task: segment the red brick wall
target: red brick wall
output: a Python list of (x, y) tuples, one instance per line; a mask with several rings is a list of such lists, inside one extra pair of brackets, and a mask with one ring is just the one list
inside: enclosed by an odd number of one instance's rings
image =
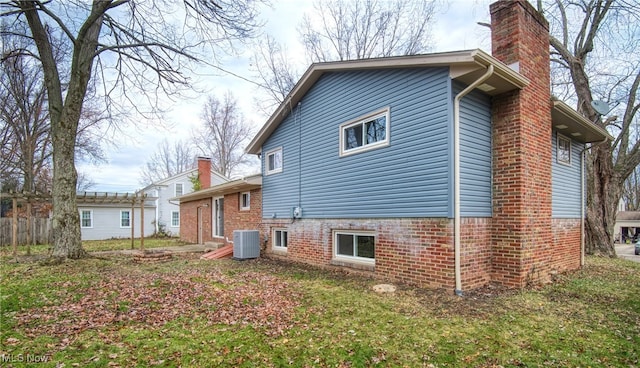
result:
[(463, 290), (468, 290), (480, 287), (485, 285), (491, 281), (492, 273), (492, 254), (491, 250), (492, 232), (492, 220), (489, 218), (461, 218), (461, 282)]
[[(233, 230), (251, 230), (260, 229), (262, 201), (261, 193), (261, 189), (250, 190), (250, 210), (240, 210), (240, 193), (235, 193), (224, 195), (224, 236), (233, 242)], [(197, 243), (197, 212), (198, 206), (202, 208), (202, 228), (203, 242), (214, 242), (228, 244), (232, 244), (224, 239), (212, 236), (213, 232), (212, 213), (212, 198), (185, 202), (181, 202), (180, 209), (181, 222), (180, 225), (180, 234), (181, 240), (192, 243)]]
[(212, 241), (212, 221), (211, 217), (212, 213), (211, 209), (212, 203), (211, 198), (185, 202), (180, 203), (180, 239), (190, 243), (198, 243), (198, 208), (201, 208), (202, 224), (202, 230), (203, 242)]
[(551, 135), (548, 22), (525, 0), (499, 1), (491, 5), (492, 27), (492, 54), (507, 65), (519, 61), (519, 72), (530, 80), (530, 84), (523, 89), (494, 97), (493, 106), (493, 159), (494, 183), (492, 244), (493, 280), (508, 286), (521, 287), (530, 282), (544, 282), (549, 276), (553, 237), (551, 221)]
[[(258, 230), (261, 228), (262, 204), (262, 200), (261, 189), (255, 189), (250, 191), (250, 206), (249, 210), (240, 210), (240, 197), (241, 193), (235, 193), (224, 195), (224, 222), (225, 244), (232, 244), (225, 240), (233, 241), (233, 234), (234, 230)], [(264, 240), (264, 235), (260, 237)]]
[(552, 271), (561, 272), (580, 268), (581, 264), (581, 236), (582, 232), (580, 219), (553, 219), (553, 235), (554, 239), (552, 253)]
[[(265, 249), (268, 255), (321, 266), (348, 266), (356, 269), (375, 272), (376, 276), (420, 286), (453, 289), (455, 285), (454, 270), (453, 223), (451, 219), (426, 219), (375, 219), (363, 220), (347, 219), (319, 220), (307, 219), (292, 221), (288, 219), (263, 219), (263, 234), (270, 235)], [(463, 288), (470, 289), (485, 285), (489, 280), (491, 271), (490, 264), (490, 219), (463, 219), (461, 263), (463, 276)], [(371, 231), (376, 235), (375, 266), (333, 260), (333, 230)], [(276, 228), (285, 228), (288, 232), (288, 248), (286, 254), (272, 250), (272, 230)]]

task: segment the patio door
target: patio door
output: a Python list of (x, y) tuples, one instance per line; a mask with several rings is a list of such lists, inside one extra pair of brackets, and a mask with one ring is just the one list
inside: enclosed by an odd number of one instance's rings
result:
[(213, 236), (218, 237), (224, 237), (224, 204), (223, 197), (219, 197), (214, 199), (213, 214), (214, 223), (213, 232)]

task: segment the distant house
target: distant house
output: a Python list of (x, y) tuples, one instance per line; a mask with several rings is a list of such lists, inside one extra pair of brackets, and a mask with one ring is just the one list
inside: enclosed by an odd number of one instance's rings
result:
[(261, 191), (262, 175), (253, 175), (205, 188), (179, 197), (180, 207), (180, 215), (182, 219), (180, 233), (181, 240), (201, 244), (210, 242), (225, 245), (232, 243), (234, 230), (260, 230), (262, 212), (261, 208), (262, 202)]
[(81, 192), (77, 196), (77, 202), (80, 218), (81, 240), (99, 240), (115, 238), (123, 238), (140, 237), (142, 227), (144, 227), (144, 235), (149, 236), (154, 233), (155, 211), (155, 197), (149, 197), (144, 203), (144, 222), (141, 227), (141, 213), (140, 197), (133, 193), (82, 192)]
[(178, 202), (171, 199), (193, 192), (193, 178), (198, 177), (202, 188), (227, 182), (229, 179), (218, 173), (212, 171), (210, 158), (205, 157), (198, 157), (198, 167), (162, 180), (155, 182), (144, 187), (141, 191), (151, 196), (156, 197), (155, 206), (156, 210), (154, 228), (156, 232), (164, 231), (174, 236), (179, 236), (181, 226), (180, 209)]
[(608, 133), (550, 95), (549, 35), (547, 21), (526, 0), (498, 1), (491, 5), (493, 55), (477, 50), (313, 64), (253, 139), (246, 151), (260, 156), (262, 163), (262, 232), (267, 241), (267, 254), (307, 263), (365, 270), (387, 278), (432, 287), (450, 288), (458, 292), (495, 282), (512, 287), (547, 281), (553, 273), (581, 267), (584, 192), (583, 151), (587, 143), (610, 139)]
[(614, 227), (615, 241), (620, 243), (624, 243), (627, 241), (637, 240), (640, 236), (640, 211), (618, 211), (616, 218), (616, 222)]

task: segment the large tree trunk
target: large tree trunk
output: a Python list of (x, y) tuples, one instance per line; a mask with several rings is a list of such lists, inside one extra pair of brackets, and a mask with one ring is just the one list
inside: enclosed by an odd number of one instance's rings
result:
[(77, 132), (83, 103), (91, 73), (104, 13), (111, 6), (111, 2), (94, 0), (91, 13), (79, 30), (75, 39), (69, 81), (66, 96), (64, 100), (57, 65), (47, 31), (39, 16), (38, 3), (26, 1), (19, 3), (27, 19), (40, 56), (48, 95), (51, 124), (53, 159), (53, 221), (52, 226), (54, 242), (53, 257), (59, 261), (68, 258), (77, 259), (86, 255), (81, 243), (80, 222), (76, 198), (77, 172), (75, 166), (75, 152)]
[(53, 208), (54, 258), (69, 258), (76, 259), (86, 256), (86, 251), (82, 248), (79, 213), (77, 207), (76, 193), (77, 181), (77, 172), (75, 166), (75, 151), (77, 134), (83, 103), (90, 78), (94, 55), (101, 26), (103, 10), (96, 9), (95, 2), (92, 14), (96, 16), (91, 22), (87, 21), (79, 33), (74, 50), (72, 68), (70, 82), (59, 121), (53, 117), (51, 122), (54, 170), (53, 171)]
[(587, 183), (587, 214), (585, 223), (586, 237), (585, 252), (589, 254), (611, 257), (615, 257), (614, 238), (614, 228), (618, 204), (621, 194), (621, 186), (615, 174), (611, 160), (610, 142), (594, 145), (587, 157), (588, 172)]
[(76, 193), (77, 175), (74, 159), (76, 129), (78, 124), (70, 123), (67, 114), (63, 114), (62, 121), (52, 123), (53, 165), (53, 189), (52, 193), (53, 205), (53, 217), (52, 226), (54, 238), (54, 244), (53, 257), (59, 259), (70, 258), (75, 259), (83, 257), (87, 254), (82, 247), (81, 238), (79, 213), (77, 209)]

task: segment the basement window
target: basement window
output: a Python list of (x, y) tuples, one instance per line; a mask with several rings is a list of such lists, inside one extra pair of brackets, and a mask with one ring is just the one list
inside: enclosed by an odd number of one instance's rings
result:
[(334, 231), (334, 257), (339, 260), (361, 262), (371, 264), (375, 264), (375, 235), (369, 232)]
[(284, 251), (286, 252), (288, 248), (288, 231), (284, 229), (274, 229), (273, 232), (273, 249), (276, 250), (280, 251)]

